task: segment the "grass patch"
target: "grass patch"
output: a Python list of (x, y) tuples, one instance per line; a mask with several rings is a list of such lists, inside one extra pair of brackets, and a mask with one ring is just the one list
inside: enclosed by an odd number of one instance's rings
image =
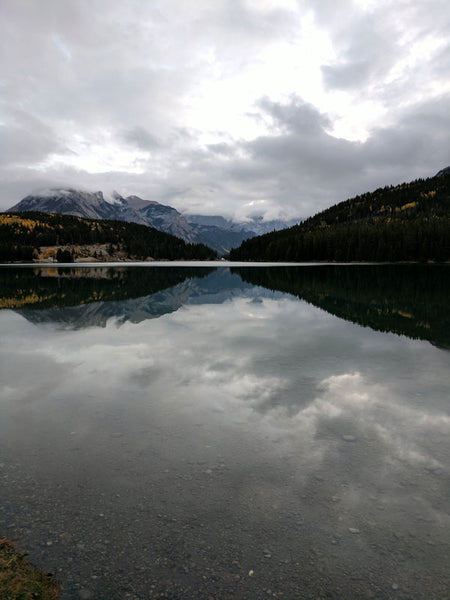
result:
[(61, 586), (53, 578), (51, 574), (41, 572), (25, 560), (25, 555), (18, 552), (13, 543), (5, 538), (0, 538), (0, 600), (58, 600), (60, 597)]

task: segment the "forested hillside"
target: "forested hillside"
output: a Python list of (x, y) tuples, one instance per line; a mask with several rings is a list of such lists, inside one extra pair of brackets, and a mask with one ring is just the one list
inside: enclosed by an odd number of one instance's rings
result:
[(289, 229), (274, 232), (245, 241), (240, 247), (230, 252), (230, 260), (309, 261), (420, 261), (425, 260), (450, 261), (450, 176), (445, 171), (443, 175), (379, 189), (340, 203), (320, 213)]
[(59, 249), (51, 254), (63, 262), (71, 262), (77, 258), (78, 247), (85, 245), (107, 244), (112, 255), (119, 250), (125, 258), (138, 260), (151, 259), (212, 259), (216, 257), (215, 251), (202, 244), (189, 244), (176, 237), (147, 226), (120, 221), (98, 220), (90, 220), (68, 215), (50, 214), (38, 212), (0, 213), (0, 261), (30, 261), (39, 256), (42, 248), (55, 247)]

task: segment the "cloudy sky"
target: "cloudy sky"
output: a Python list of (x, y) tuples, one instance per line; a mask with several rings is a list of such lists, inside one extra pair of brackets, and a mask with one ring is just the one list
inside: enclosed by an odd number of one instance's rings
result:
[(6, 209), (27, 194), (48, 187), (72, 186), (88, 190), (132, 194), (171, 205), (183, 212), (223, 215), (236, 218), (259, 214), (268, 217), (305, 217), (351, 196), (383, 186), (432, 175), (450, 163), (450, 4), (445, 0), (201, 0), (2, 0), (0, 7), (1, 64), (0, 83), (0, 209)]

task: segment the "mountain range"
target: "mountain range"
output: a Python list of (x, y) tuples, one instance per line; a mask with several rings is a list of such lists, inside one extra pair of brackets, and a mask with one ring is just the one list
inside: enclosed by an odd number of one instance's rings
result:
[(260, 217), (255, 217), (245, 222), (237, 223), (220, 216), (188, 215), (184, 216), (173, 207), (153, 201), (148, 201), (134, 195), (123, 197), (115, 191), (108, 201), (102, 192), (89, 192), (72, 189), (49, 189), (26, 197), (10, 208), (7, 212), (42, 212), (71, 215), (91, 219), (106, 219), (130, 222), (146, 225), (180, 238), (189, 243), (202, 243), (217, 251), (221, 255), (227, 254), (230, 249), (238, 246), (245, 240), (270, 231), (278, 230), (297, 224), (298, 220), (283, 221), (279, 220), (265, 221)]

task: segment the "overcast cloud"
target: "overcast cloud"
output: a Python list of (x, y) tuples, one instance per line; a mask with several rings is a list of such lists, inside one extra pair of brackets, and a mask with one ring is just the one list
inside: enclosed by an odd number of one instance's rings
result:
[(305, 217), (347, 198), (386, 185), (433, 175), (450, 164), (450, 4), (443, 0), (229, 0), (2, 0), (0, 7), (1, 62), (0, 87), (0, 210), (6, 209), (29, 193), (55, 185), (132, 194), (169, 204), (183, 212), (223, 215), (238, 218), (258, 214), (268, 217)]

